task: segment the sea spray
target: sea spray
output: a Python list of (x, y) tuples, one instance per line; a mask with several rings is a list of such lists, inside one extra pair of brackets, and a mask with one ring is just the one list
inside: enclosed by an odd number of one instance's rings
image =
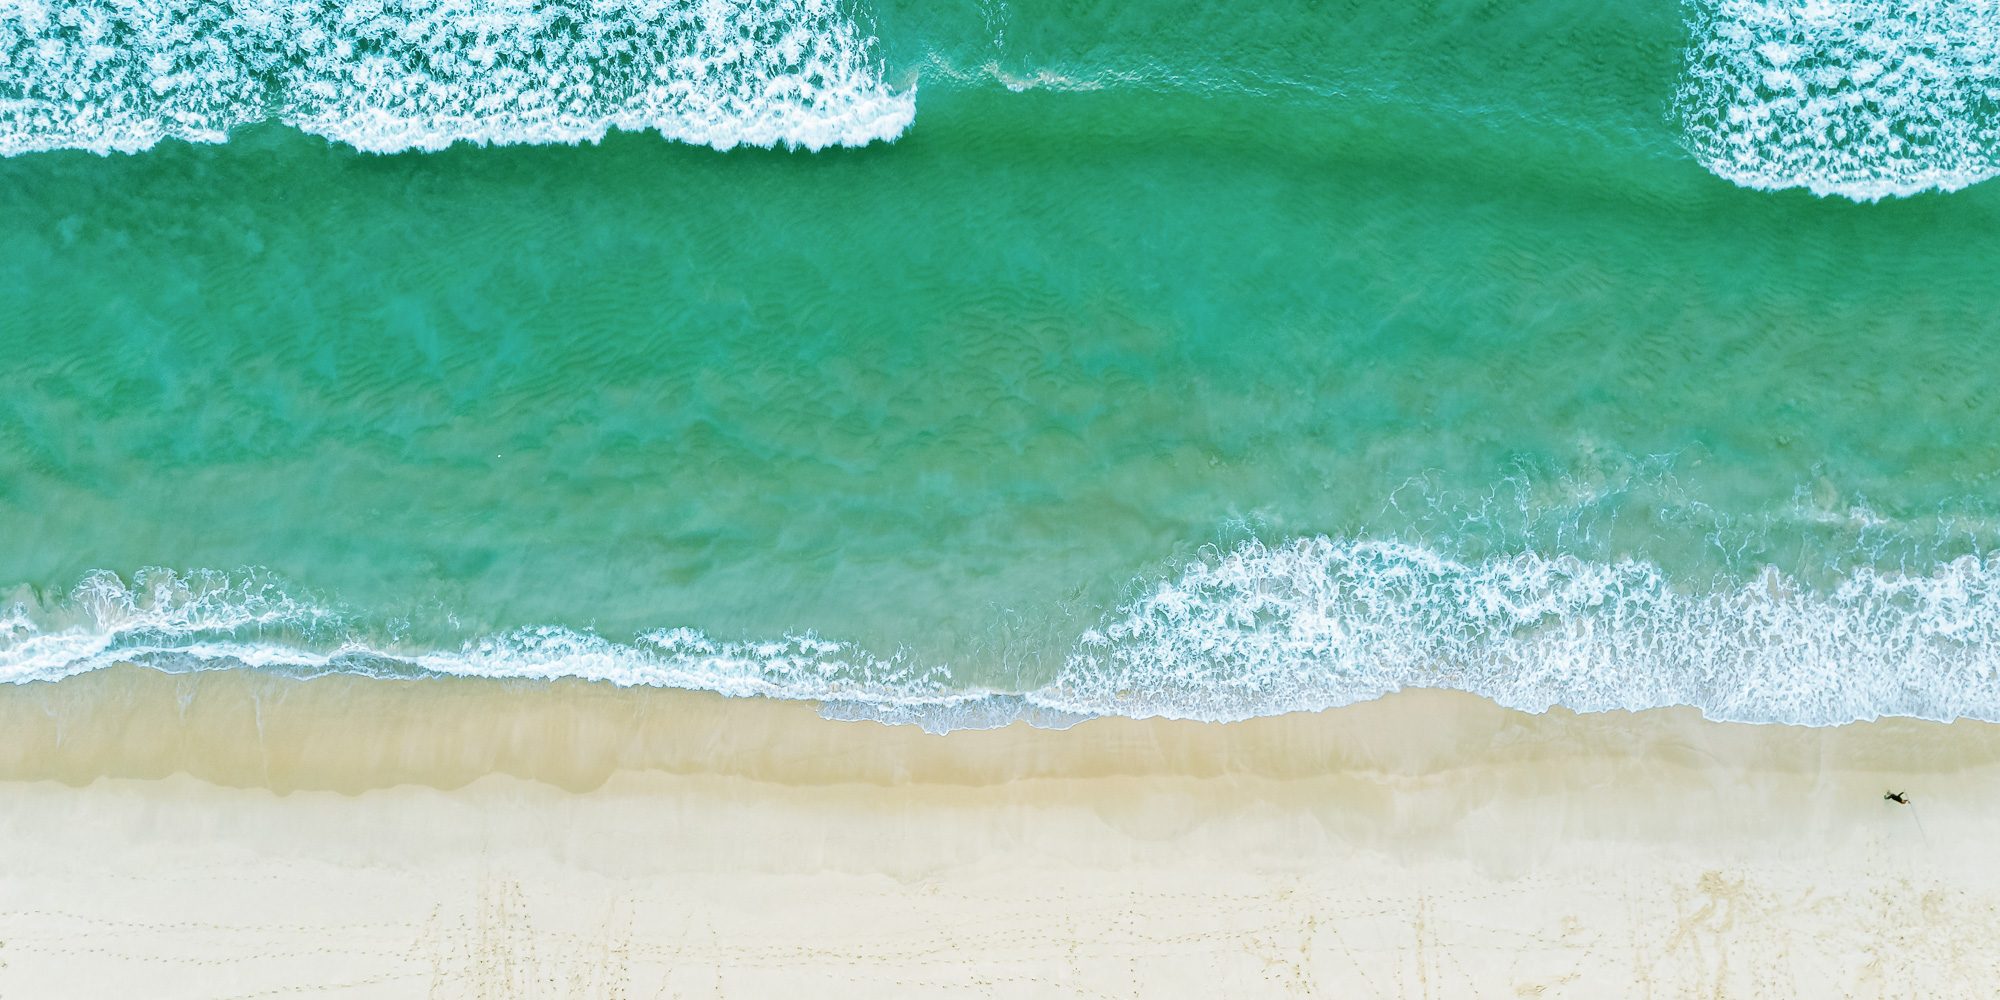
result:
[(351, 614), (247, 576), (148, 570), (127, 583), (111, 573), (92, 574), (66, 599), (41, 608), (19, 601), (0, 620), (0, 681), (49, 681), (122, 662), (173, 670), (249, 667), (299, 673), (589, 680), (822, 702), (830, 716), (920, 724), (933, 729), (996, 726), (1019, 719), (1051, 726), (1107, 715), (1228, 721), (1350, 704), (1406, 687), (1457, 688), (1532, 712), (1559, 706), (1585, 711), (1691, 705), (1713, 718), (1823, 726), (1882, 716), (2000, 719), (2000, 559), (1966, 556), (1910, 573), (1857, 568), (1831, 587), (1816, 589), (1777, 571), (1690, 587), (1643, 560), (1597, 561), (1527, 552), (1466, 562), (1404, 542), (1313, 536), (1271, 546), (1254, 541), (1194, 560), (1082, 631), (1049, 682), (1021, 691), (958, 683), (950, 667), (802, 633), (765, 641), (720, 640), (688, 627), (656, 628), (623, 642), (563, 625), (528, 626), (434, 648), (394, 640)]
[(1694, 0), (1687, 68), (1677, 101), (1690, 148), (1706, 168), (1738, 185), (1761, 189), (1796, 188), (1868, 201), (1934, 189), (1951, 192), (2000, 173), (2000, 1), (1970, 0)]
[(818, 148), (893, 139), (913, 120), (914, 93), (887, 85), (870, 36), (832, 0), (619, 0), (589, 4), (519, 0), (364, 0), (348, 3), (285, 0), (0, 0), (0, 155), (64, 148), (134, 153), (167, 138), (216, 143), (239, 125), (274, 119), (368, 151), (435, 150), (460, 141), (491, 144), (595, 142), (612, 130), (654, 130), (672, 140), (723, 148), (742, 145)]
[(1255, 542), (1192, 564), (1179, 577), (1163, 581), (1084, 636), (1058, 679), (1034, 697), (1039, 704), (1081, 712), (1226, 720), (1344, 705), (1406, 687), (1450, 688), (1477, 693), (1514, 708), (1600, 710), (1692, 705), (1715, 719), (1832, 725), (1882, 715), (2000, 717), (2000, 561), (1966, 556), (1913, 574), (1856, 568), (1830, 589), (1815, 590), (1778, 571), (1690, 588), (1644, 560), (1595, 561), (1530, 552), (1466, 562), (1416, 544), (1320, 536), (1268, 547)]

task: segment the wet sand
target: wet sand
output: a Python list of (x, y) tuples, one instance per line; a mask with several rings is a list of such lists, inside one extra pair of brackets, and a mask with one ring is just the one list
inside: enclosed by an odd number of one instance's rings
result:
[[(1974, 996), (2000, 990), (2000, 868), (1989, 847), (2000, 826), (2000, 725), (1893, 720), (1824, 729), (1709, 723), (1691, 711), (1526, 715), (1462, 694), (1416, 690), (1344, 709), (1228, 725), (1099, 719), (1062, 732), (1019, 727), (947, 735), (817, 718), (810, 706), (581, 683), (275, 678), (238, 671), (176, 676), (126, 668), (0, 692), (0, 997), (625, 997), (826, 995), (1512, 997)], [(1911, 807), (1881, 801), (1889, 788), (1909, 793)]]

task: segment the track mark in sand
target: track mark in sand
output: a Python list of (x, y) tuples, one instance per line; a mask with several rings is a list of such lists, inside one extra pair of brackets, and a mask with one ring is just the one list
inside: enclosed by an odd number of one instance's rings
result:
[(469, 909), (449, 919), (442, 908), (435, 909), (413, 948), (428, 959), (431, 1000), (513, 1000), (517, 998), (563, 998), (567, 1000), (625, 1000), (632, 995), (633, 934), (629, 909), (621, 898), (610, 899), (603, 918), (595, 925), (567, 932), (540, 927), (521, 882), (489, 876), (480, 880)]

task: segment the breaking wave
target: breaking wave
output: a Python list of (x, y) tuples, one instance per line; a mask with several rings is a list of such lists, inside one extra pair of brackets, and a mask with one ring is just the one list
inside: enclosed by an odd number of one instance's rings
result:
[(1229, 719), (1346, 704), (1410, 686), (1472, 691), (1514, 708), (1539, 712), (1555, 705), (1586, 711), (1690, 705), (1715, 719), (1833, 725), (1883, 715), (2000, 718), (2000, 561), (1965, 557), (1915, 575), (1856, 570), (1828, 591), (1815, 591), (1772, 569), (1750, 582), (1682, 589), (1650, 562), (1596, 562), (1530, 553), (1467, 563), (1409, 544), (1315, 537), (1272, 548), (1254, 543), (1188, 567), (1179, 578), (1163, 582), (1085, 636), (1044, 698), (1057, 704), (1102, 713)]
[(65, 148), (134, 153), (167, 138), (220, 143), (234, 127), (271, 119), (369, 151), (436, 150), (460, 141), (493, 144), (598, 142), (611, 130), (656, 130), (666, 138), (721, 149), (742, 145), (818, 148), (894, 139), (914, 117), (914, 93), (887, 84), (870, 35), (831, 0), (0, 0), (0, 155)]
[(1085, 629), (1045, 683), (1018, 691), (961, 683), (950, 668), (801, 633), (768, 642), (721, 641), (689, 628), (659, 629), (624, 642), (566, 627), (542, 626), (485, 636), (445, 649), (407, 648), (388, 630), (364, 628), (342, 613), (249, 575), (144, 571), (127, 581), (109, 572), (90, 575), (66, 599), (38, 608), (23, 600), (0, 617), (0, 681), (48, 681), (123, 662), (173, 671), (241, 667), (402, 677), (432, 675), (535, 679), (574, 678), (818, 702), (829, 717), (918, 724), (936, 730), (1027, 722), (1055, 726), (1104, 715), (1225, 721), (1350, 704), (1411, 686), (1465, 690), (1518, 709), (1632, 710), (1687, 704), (1718, 720), (1827, 725), (1883, 716), (2000, 719), (2000, 559), (1966, 556), (1913, 574), (1857, 569), (1830, 588), (1812, 589), (1773, 569), (1752, 580), (1686, 589), (1645, 561), (1598, 562), (1529, 553), (1469, 562), (1401, 542), (1311, 537), (1275, 546), (1254, 542), (1194, 560)]
[(1690, 148), (1707, 169), (1738, 185), (1760, 189), (1796, 188), (1868, 201), (1931, 190), (1953, 191), (2000, 174), (2000, 1), (1973, 0), (1695, 0), (1687, 70), (1677, 100)]

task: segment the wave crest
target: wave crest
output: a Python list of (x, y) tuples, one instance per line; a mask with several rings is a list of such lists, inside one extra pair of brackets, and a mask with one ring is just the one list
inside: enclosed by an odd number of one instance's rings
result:
[(1738, 185), (1761, 189), (1797, 188), (1869, 201), (1933, 189), (1952, 191), (2000, 174), (2000, 1), (1974, 0), (1696, 0), (1686, 75), (1677, 100), (1691, 150), (1709, 170)]
[(600, 141), (610, 130), (655, 130), (670, 139), (723, 149), (743, 145), (819, 148), (893, 139), (914, 119), (914, 93), (889, 87), (869, 36), (831, 0), (351, 0), (84, 0), (51, 5), (40, 0), (0, 0), (0, 155), (59, 148), (135, 152), (166, 138), (218, 143), (236, 126), (272, 119), (369, 151), (436, 150), (460, 141), (494, 144)]
[(1654, 564), (1636, 560), (1596, 562), (1531, 553), (1467, 563), (1409, 544), (1316, 537), (1273, 548), (1254, 543), (1189, 567), (1180, 578), (1163, 582), (1084, 637), (1057, 680), (1038, 700), (1088, 713), (1227, 719), (1338, 706), (1410, 686), (1463, 689), (1522, 710), (1543, 711), (1554, 705), (1585, 711), (1690, 705), (1711, 717), (1741, 721), (1834, 724), (1885, 715), (2000, 718), (2000, 561), (1964, 557), (1917, 575), (1856, 570), (1829, 592), (1816, 592), (1773, 570), (1748, 583), (1682, 590)]
[(412, 648), (392, 626), (365, 627), (352, 617), (253, 576), (146, 571), (127, 583), (111, 573), (92, 574), (65, 600), (43, 609), (22, 601), (0, 615), (0, 682), (54, 680), (121, 662), (174, 670), (248, 666), (291, 671), (529, 679), (571, 678), (820, 702), (828, 716), (920, 724), (931, 729), (986, 727), (1018, 720), (1057, 726), (1106, 715), (1227, 721), (1346, 705), (1407, 687), (1463, 689), (1517, 709), (1632, 710), (1687, 704), (1716, 719), (1826, 726), (1887, 715), (2000, 720), (2000, 558), (1963, 557), (1908, 573), (1858, 568), (1830, 588), (1815, 589), (1773, 569), (1751, 580), (1686, 588), (1645, 560), (1602, 562), (1530, 552), (1468, 562), (1413, 543), (1318, 536), (1274, 546), (1253, 542), (1191, 562), (1172, 578), (1156, 581), (1079, 636), (1045, 684), (1001, 691), (899, 652), (886, 656), (807, 632), (765, 642), (718, 640), (688, 627), (652, 630), (625, 642), (558, 625), (521, 628), (441, 648)]

